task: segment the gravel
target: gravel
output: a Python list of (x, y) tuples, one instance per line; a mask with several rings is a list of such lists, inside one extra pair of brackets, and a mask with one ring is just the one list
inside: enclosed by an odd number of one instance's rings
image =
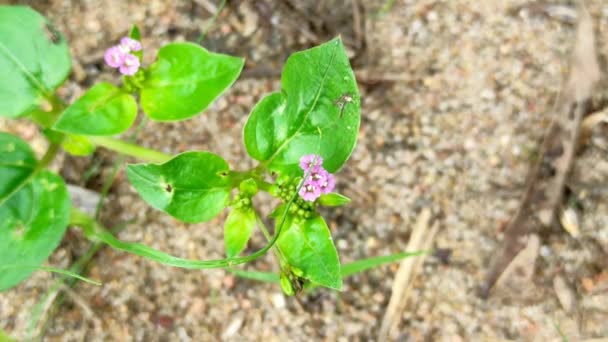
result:
[[(498, 288), (486, 302), (475, 294), (486, 272), (488, 262), (503, 237), (500, 229), (517, 209), (524, 185), (527, 169), (548, 124), (565, 75), (576, 28), (571, 23), (572, 7), (565, 1), (554, 1), (554, 16), (542, 12), (542, 2), (487, 0), (473, 4), (466, 0), (435, 1), (425, 0), (396, 2), (386, 14), (375, 15), (383, 1), (359, 2), (364, 17), (363, 38), (357, 36), (350, 2), (269, 1), (236, 2), (227, 6), (205, 39), (206, 48), (247, 57), (245, 76), (205, 113), (187, 121), (172, 123), (148, 122), (138, 137), (138, 143), (172, 154), (188, 150), (208, 150), (222, 155), (235, 170), (253, 167), (241, 142), (242, 128), (253, 105), (266, 93), (280, 88), (278, 70), (290, 52), (315, 45), (341, 32), (358, 71), (364, 71), (369, 79), (361, 80), (362, 120), (359, 141), (351, 159), (338, 175), (338, 190), (354, 200), (348, 207), (324, 211), (343, 262), (402, 251), (421, 208), (429, 207), (438, 216), (441, 229), (434, 245), (452, 252), (446, 265), (430, 257), (415, 282), (408, 311), (404, 312), (398, 340), (559, 340), (562, 333), (571, 339), (608, 337), (608, 292), (600, 289), (608, 282), (606, 267), (589, 246), (608, 252), (607, 151), (600, 145), (607, 128), (600, 123), (576, 163), (572, 179), (583, 185), (572, 188), (571, 201), (577, 202), (581, 236), (575, 240), (562, 228), (548, 229), (540, 235), (540, 246), (531, 280), (516, 288)], [(106, 248), (96, 256), (87, 275), (104, 283), (101, 287), (78, 283), (51, 319), (45, 336), (50, 340), (188, 341), (192, 340), (345, 341), (374, 339), (390, 296), (395, 264), (348, 278), (343, 293), (321, 290), (297, 299), (283, 297), (278, 286), (239, 279), (221, 270), (192, 271), (172, 268)], [(119, 81), (102, 63), (102, 51), (126, 33), (134, 21), (141, 26), (144, 46), (149, 52), (173, 40), (195, 40), (213, 15), (206, 9), (212, 1), (195, 0), (190, 2), (91, 0), (31, 2), (54, 22), (70, 41), (75, 69), (60, 95), (71, 101), (97, 80)], [(108, 226), (132, 220), (118, 235), (123, 240), (141, 242), (175, 255), (202, 260), (223, 256), (222, 224), (226, 214), (204, 224), (184, 224), (145, 205), (121, 173), (104, 207), (103, 220)], [(16, 338), (24, 338), (34, 305), (51, 285), (54, 275), (38, 272), (17, 287), (0, 295), (0, 327)], [(101, 149), (88, 159), (62, 156), (55, 165), (70, 182), (98, 191), (117, 156)], [(67, 268), (88, 246), (79, 230), (70, 230), (48, 264)], [(587, 1), (596, 27), (600, 60), (608, 60), (608, 6), (601, 0)], [(0, 128), (36, 141), (36, 151), (44, 151), (44, 141), (30, 124), (2, 120)], [(574, 309), (564, 310), (554, 289), (554, 278), (559, 275), (559, 288), (572, 291)], [(270, 255), (252, 264), (250, 269), (271, 270), (277, 268)], [(264, 242), (262, 234), (255, 236), (248, 250), (258, 249)], [(81, 174), (95, 164), (100, 170), (86, 181)], [(263, 212), (269, 213), (272, 202), (259, 200)], [(155, 58), (152, 52), (145, 55), (147, 64)]]

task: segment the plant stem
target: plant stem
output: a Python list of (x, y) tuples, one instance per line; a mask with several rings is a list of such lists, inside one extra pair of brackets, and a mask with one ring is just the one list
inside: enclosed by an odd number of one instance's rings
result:
[[(255, 214), (258, 224), (264, 235), (268, 241), (271, 241), (272, 237), (261, 218), (256, 211)], [(286, 259), (280, 250), (277, 245), (274, 245), (272, 249), (279, 260), (279, 262), (281, 266), (282, 269), (284, 265), (288, 264)]]
[(161, 163), (168, 161), (172, 156), (156, 150), (150, 149), (109, 137), (101, 136), (89, 136), (88, 138), (95, 144), (116, 152), (150, 162)]

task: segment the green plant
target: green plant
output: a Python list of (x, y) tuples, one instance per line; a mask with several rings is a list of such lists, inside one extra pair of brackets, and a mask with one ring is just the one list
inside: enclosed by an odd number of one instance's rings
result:
[[(305, 288), (320, 286), (341, 290), (343, 276), (412, 255), (404, 254), (359, 261), (342, 268), (327, 225), (316, 209), (320, 206), (338, 206), (348, 204), (349, 199), (332, 191), (335, 182), (334, 175), (347, 161), (355, 146), (360, 125), (360, 99), (355, 78), (341, 41), (337, 38), (314, 48), (293, 54), (287, 61), (282, 74), (282, 89), (263, 98), (253, 109), (244, 128), (244, 144), (249, 155), (259, 162), (255, 168), (243, 171), (233, 170), (223, 158), (209, 151), (191, 151), (172, 156), (110, 137), (130, 129), (135, 121), (139, 106), (150, 119), (160, 121), (184, 120), (202, 112), (238, 79), (244, 59), (210, 52), (193, 43), (172, 43), (161, 47), (155, 62), (148, 66), (142, 66), (143, 51), (137, 26), (117, 45), (107, 50), (105, 57), (107, 64), (123, 73), (121, 86), (105, 82), (95, 84), (69, 106), (54, 91), (64, 82), (71, 70), (71, 59), (65, 39), (44, 17), (27, 7), (0, 6), (0, 117), (25, 118), (38, 124), (49, 140), (48, 150), (39, 161), (25, 140), (0, 132), (0, 290), (10, 289), (38, 269), (78, 276), (71, 272), (41, 266), (61, 240), (68, 225), (80, 226), (88, 239), (172, 266), (195, 269), (222, 267), (243, 276), (269, 280), (268, 274), (237, 270), (234, 266), (256, 259), (272, 248), (280, 262), (280, 274), (271, 278), (279, 283), (286, 294), (292, 295)], [(120, 241), (96, 220), (71, 206), (68, 191), (62, 178), (46, 168), (61, 148), (74, 155), (88, 155), (100, 146), (138, 159), (145, 163), (128, 165), (127, 174), (131, 184), (149, 205), (185, 222), (201, 222), (209, 220), (231, 207), (224, 229), (227, 259), (205, 261), (178, 258), (140, 244)], [(271, 216), (276, 221), (273, 234), (267, 229), (255, 208), (254, 198), (262, 190), (277, 198), (279, 203)], [(250, 255), (240, 256), (257, 226), (269, 240), (265, 247)]]

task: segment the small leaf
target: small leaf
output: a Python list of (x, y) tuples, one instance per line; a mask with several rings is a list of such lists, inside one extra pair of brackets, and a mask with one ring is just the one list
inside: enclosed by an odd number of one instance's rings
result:
[(192, 151), (183, 153), (162, 164), (135, 164), (127, 166), (127, 174), (130, 182), (145, 201), (153, 207), (163, 211), (185, 222), (200, 222), (210, 220), (222, 211), (227, 204), (231, 187), (227, 176), (229, 167), (225, 160), (213, 153)]
[(97, 84), (90, 89), (80, 98), (65, 110), (56, 123), (54, 128), (65, 132), (84, 135), (114, 135), (125, 131), (131, 126), (135, 119), (137, 114), (137, 105), (133, 97), (115, 86), (109, 83), (102, 82)]
[(87, 156), (91, 154), (95, 151), (96, 147), (86, 136), (77, 135), (71, 134), (67, 134), (62, 142), (62, 148), (67, 152), (73, 155), (78, 156)]
[(360, 110), (359, 95), (356, 81), (343, 45), (340, 39), (336, 38), (320, 46), (293, 54), (286, 62), (282, 76), (282, 91), (268, 95), (255, 106), (245, 126), (244, 133), (244, 140), (248, 153), (254, 158), (261, 161), (272, 171), (288, 174), (299, 172), (298, 163), (301, 156), (307, 154), (320, 154), (324, 159), (324, 167), (330, 172), (335, 172), (346, 162), (353, 150), (357, 139), (360, 121)]
[(55, 88), (62, 84), (69, 74), (71, 67), (71, 60), (68, 47), (64, 38), (48, 20), (35, 11), (28, 7), (20, 6), (0, 6), (0, 76), (0, 117), (14, 118), (25, 114), (39, 106), (44, 97), (51, 97)]
[(256, 214), (252, 208), (248, 207), (249, 208), (234, 208), (230, 213), (225, 222), (224, 229), (224, 238), (226, 253), (229, 258), (236, 257), (244, 250), (256, 224)]
[[(131, 38), (140, 42), (141, 44), (141, 34), (138, 26), (137, 25), (133, 25), (130, 31), (129, 36)], [(141, 61), (143, 57), (143, 43), (142, 45), (142, 49), (139, 51), (132, 51), (131, 53), (135, 55)]]
[(226, 55), (211, 53), (196, 44), (188, 43), (173, 43), (160, 48), (157, 61), (151, 65), (146, 77), (141, 94), (141, 104), (145, 113), (154, 120), (165, 121), (172, 121), (185, 119), (193, 116), (203, 111), (238, 78), (244, 63), (243, 59)]
[(321, 215), (313, 218), (302, 221), (295, 219), (288, 220), (285, 224), (277, 243), (281, 251), (286, 258), (290, 266), (297, 268), (303, 271), (303, 278), (310, 280), (320, 285), (339, 290), (342, 288), (342, 279), (340, 273), (340, 265), (338, 255), (332, 240), (330, 231)]
[[(1, 199), (0, 204), (0, 259), (2, 265), (21, 264), (36, 266), (40, 266), (57, 246), (63, 235), (68, 223), (70, 210), (69, 196), (63, 180), (58, 176), (48, 171), (34, 173), (36, 161), (30, 147), (18, 138), (4, 133), (0, 133), (0, 188)], [(10, 288), (29, 276), (33, 272), (34, 268), (14, 268), (0, 271), (0, 291)]]
[(141, 41), (141, 36), (140, 31), (137, 25), (133, 25), (130, 31), (129, 36), (131, 38), (138, 41)]
[(337, 207), (345, 205), (351, 202), (351, 199), (345, 196), (338, 193), (332, 193), (334, 192), (327, 194), (322, 194), (319, 198), (318, 203), (323, 206), (332, 207)]

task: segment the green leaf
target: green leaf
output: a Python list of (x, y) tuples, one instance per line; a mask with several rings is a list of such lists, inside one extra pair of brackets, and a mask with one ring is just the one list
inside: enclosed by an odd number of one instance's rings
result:
[(62, 146), (64, 150), (73, 155), (78, 156), (87, 156), (91, 154), (95, 151), (96, 147), (86, 136), (77, 135), (71, 134), (67, 134), (62, 142)]
[(244, 133), (244, 140), (248, 153), (254, 158), (263, 162), (270, 170), (282, 173), (292, 173), (299, 172), (298, 163), (302, 155), (314, 153), (319, 154), (324, 158), (324, 167), (330, 172), (335, 172), (346, 162), (355, 147), (360, 123), (360, 103), (356, 80), (341, 40), (337, 38), (317, 47), (293, 54), (286, 62), (282, 76), (282, 91), (268, 95), (255, 106), (245, 126)]
[(138, 41), (141, 41), (141, 36), (140, 31), (137, 25), (133, 25), (130, 31), (129, 36), (131, 38)]
[(228, 202), (231, 187), (228, 177), (229, 166), (225, 160), (214, 154), (207, 152), (199, 152), (194, 151), (183, 153), (162, 164), (135, 164), (127, 166), (127, 174), (130, 182), (145, 201), (153, 207), (161, 210), (185, 222), (197, 222), (208, 221), (217, 215), (224, 209)]
[(351, 202), (351, 199), (345, 196), (338, 193), (332, 193), (334, 192), (327, 194), (322, 194), (319, 198), (318, 203), (323, 206), (332, 207), (337, 207), (345, 205)]
[(195, 44), (189, 43), (173, 43), (160, 48), (157, 61), (151, 65), (146, 75), (141, 92), (141, 104), (145, 113), (154, 120), (167, 121), (182, 120), (193, 116), (203, 111), (238, 78), (244, 63), (244, 59), (221, 54), (212, 53)]
[(30, 177), (33, 173), (37, 163), (34, 153), (26, 142), (12, 135), (0, 131), (0, 203), (4, 203), (10, 195)]
[(101, 82), (91, 88), (81, 97), (64, 111), (55, 124), (54, 128), (58, 130), (70, 133), (85, 135), (114, 135), (125, 131), (131, 126), (135, 119), (137, 114), (137, 105), (133, 97), (110, 83)]
[[(48, 171), (42, 171), (0, 206), (0, 260), (5, 264), (41, 265), (58, 245), (68, 224), (70, 211), (70, 202), (67, 190), (61, 177)], [(0, 291), (13, 287), (32, 273), (36, 269), (29, 267), (4, 270), (0, 273)]]
[(337, 252), (333, 243), (329, 229), (321, 215), (313, 218), (301, 221), (293, 218), (284, 224), (286, 225), (277, 242), (278, 246), (290, 265), (303, 271), (303, 277), (321, 285), (341, 291), (342, 283), (342, 279), (340, 275), (340, 265)]
[(250, 206), (246, 208), (235, 208), (231, 211), (224, 224), (224, 240), (226, 253), (229, 258), (236, 257), (244, 250), (256, 224), (256, 215), (254, 211)]
[(0, 6), (0, 76), (0, 117), (14, 118), (23, 115), (37, 107), (44, 98), (49, 98), (53, 96), (53, 90), (63, 83), (71, 70), (71, 61), (68, 47), (64, 38), (45, 18), (29, 7), (19, 6)]

